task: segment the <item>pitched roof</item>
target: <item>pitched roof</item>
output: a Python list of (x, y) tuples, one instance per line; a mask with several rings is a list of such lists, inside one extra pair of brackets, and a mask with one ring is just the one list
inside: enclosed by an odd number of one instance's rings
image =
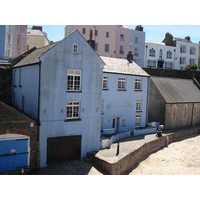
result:
[(142, 76), (149, 76), (149, 74), (147, 73), (139, 66), (134, 62), (133, 63), (129, 63), (128, 60), (124, 59), (115, 58), (100, 56), (100, 57), (103, 61), (105, 64), (103, 71), (104, 72), (112, 73), (123, 74), (133, 75)]
[(40, 61), (39, 57), (41, 56), (50, 49), (55, 46), (58, 42), (54, 43), (50, 45), (45, 46), (37, 49), (31, 53), (22, 60), (15, 65), (13, 66), (16, 67), (28, 65), (36, 64), (40, 62)]
[(151, 79), (167, 103), (195, 103), (200, 102), (200, 91), (193, 82), (193, 80), (191, 79), (179, 79), (175, 78), (159, 77), (151, 77)]

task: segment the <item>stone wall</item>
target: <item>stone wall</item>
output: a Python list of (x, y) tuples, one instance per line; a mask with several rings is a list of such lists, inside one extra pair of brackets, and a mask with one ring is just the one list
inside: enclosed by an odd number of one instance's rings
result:
[(169, 144), (176, 141), (189, 137), (190, 137), (195, 134), (200, 133), (200, 127), (199, 126), (195, 128), (195, 127), (188, 129), (182, 130), (168, 134), (168, 135), (161, 137), (163, 138), (152, 139), (152, 141), (146, 143), (136, 150), (132, 152), (128, 155), (122, 158), (122, 159), (115, 163), (110, 163), (100, 159), (96, 157), (95, 158), (94, 160), (96, 165), (97, 165), (101, 168), (107, 173), (111, 175), (121, 175), (129, 173), (131, 169), (132, 170), (138, 166), (140, 162), (144, 160), (151, 154), (165, 147), (166, 145), (166, 137), (169, 137)]
[[(200, 124), (200, 103), (194, 103), (196, 104), (190, 103), (186, 103), (184, 104), (166, 104), (166, 111), (165, 120), (165, 124), (164, 124), (166, 129), (171, 129), (175, 128), (186, 127)], [(174, 120), (172, 114), (173, 116), (172, 110), (173, 106), (176, 106), (176, 115)], [(186, 113), (184, 113), (185, 105), (186, 107)], [(196, 107), (195, 109), (193, 108)], [(196, 108), (196, 112), (195, 110)]]
[(171, 77), (175, 78), (192, 79), (194, 77), (196, 78), (199, 83), (200, 83), (200, 71), (180, 70), (159, 68), (155, 68), (143, 67), (142, 69), (146, 71), (150, 76), (154, 76)]
[(159, 121), (161, 124), (165, 124), (165, 101), (160, 93), (156, 87), (151, 79), (150, 80), (150, 86), (149, 95), (148, 112), (148, 121), (151, 122), (155, 122), (159, 120)]

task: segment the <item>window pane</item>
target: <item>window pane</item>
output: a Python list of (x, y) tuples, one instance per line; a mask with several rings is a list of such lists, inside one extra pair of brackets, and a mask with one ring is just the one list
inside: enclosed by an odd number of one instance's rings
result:
[(80, 91), (81, 89), (81, 70), (78, 70), (68, 69), (67, 84), (67, 90), (70, 91)]

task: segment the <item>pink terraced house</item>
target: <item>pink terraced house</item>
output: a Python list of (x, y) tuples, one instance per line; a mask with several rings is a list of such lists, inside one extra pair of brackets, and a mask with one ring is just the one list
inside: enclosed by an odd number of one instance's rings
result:
[(65, 28), (65, 36), (69, 35), (70, 33), (76, 29), (81, 33), (86, 40), (90, 40), (90, 30), (92, 30), (93, 34), (93, 38), (92, 38), (95, 42), (95, 51), (101, 56), (111, 57), (118, 58), (126, 58), (129, 50), (132, 50), (134, 56), (133, 59), (139, 66), (144, 66), (144, 62), (145, 40), (145, 32), (143, 32), (143, 27), (141, 26), (136, 26), (135, 30), (127, 27), (123, 25), (67, 25)]

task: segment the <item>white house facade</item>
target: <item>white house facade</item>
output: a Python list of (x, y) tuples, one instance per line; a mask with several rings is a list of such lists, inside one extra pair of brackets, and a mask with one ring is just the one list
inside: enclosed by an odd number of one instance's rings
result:
[(187, 39), (181, 39), (175, 38), (176, 44), (175, 61), (176, 70), (177, 69), (184, 69), (186, 65), (192, 64), (196, 64), (198, 67), (198, 57), (199, 45), (186, 40)]
[(69, 160), (75, 158), (82, 158), (86, 156), (87, 152), (99, 150), (101, 145), (100, 140), (100, 126), (101, 110), (102, 88), (101, 83), (104, 63), (78, 31), (74, 31), (61, 41), (52, 45), (37, 49), (14, 66), (13, 73), (13, 104), (35, 119), (40, 123), (39, 134), (40, 167), (46, 167), (48, 162), (58, 160)]
[(144, 70), (135, 63), (129, 63), (126, 59), (122, 59), (105, 57), (101, 57), (105, 64), (103, 72), (102, 89), (102, 118), (101, 123), (102, 134), (109, 130), (113, 132), (121, 132), (126, 130), (130, 130), (133, 132), (135, 127), (145, 127), (148, 121), (147, 116), (148, 98), (148, 94), (149, 76)]
[(170, 46), (165, 45), (165, 43), (158, 42), (146, 41), (145, 44), (145, 66), (147, 67), (166, 68), (172, 68), (174, 69), (176, 64), (175, 59), (175, 55), (176, 47)]
[(145, 44), (146, 49), (145, 50), (145, 66), (148, 67), (164, 68), (181, 69), (185, 69), (186, 66), (190, 64), (196, 64), (198, 67), (199, 45), (191, 42), (189, 36), (184, 39), (178, 38), (173, 37), (170, 33), (166, 33), (165, 38), (162, 42), (156, 42), (146, 41)]

